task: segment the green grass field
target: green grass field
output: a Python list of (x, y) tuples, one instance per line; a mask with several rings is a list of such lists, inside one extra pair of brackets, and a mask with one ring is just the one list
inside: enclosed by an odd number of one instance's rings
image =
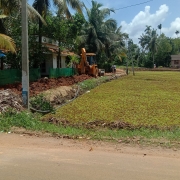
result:
[(60, 109), (54, 114), (46, 116), (47, 117), (52, 116), (58, 119), (65, 119), (73, 123), (91, 122), (92, 121), (101, 120), (107, 122), (113, 122), (118, 120), (129, 123), (136, 126), (140, 126), (144, 127), (153, 126), (160, 128), (173, 127), (180, 127), (180, 72), (152, 72), (144, 71), (142, 72), (136, 72), (136, 76), (130, 75), (101, 85), (97, 87), (90, 92), (83, 95), (71, 103), (65, 106)]

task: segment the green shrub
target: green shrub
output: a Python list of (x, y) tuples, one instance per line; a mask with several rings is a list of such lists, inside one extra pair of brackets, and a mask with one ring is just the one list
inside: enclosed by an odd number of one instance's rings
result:
[(47, 100), (43, 94), (39, 94), (41, 95), (38, 95), (34, 97), (30, 100), (30, 103), (33, 108), (37, 110), (46, 111), (50, 111), (50, 112), (54, 111), (54, 109), (50, 101)]

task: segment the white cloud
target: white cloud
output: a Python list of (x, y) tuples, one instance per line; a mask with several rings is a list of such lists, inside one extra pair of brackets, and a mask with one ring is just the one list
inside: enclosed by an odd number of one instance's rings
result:
[[(138, 44), (138, 39), (140, 36), (144, 31), (146, 27), (146, 25), (150, 26), (153, 28), (157, 29), (158, 24), (163, 24), (164, 20), (165, 21), (167, 14), (168, 16), (169, 7), (165, 4), (163, 5), (161, 5), (158, 10), (154, 13), (151, 14), (150, 11), (150, 6), (146, 6), (144, 11), (140, 11), (132, 20), (130, 23), (123, 21), (120, 23), (122, 26), (122, 31), (128, 33), (131, 39), (132, 38), (136, 44), (137, 42)], [(162, 32), (171, 37), (176, 30), (177, 29), (179, 29), (180, 31), (180, 18), (175, 18), (177, 19), (173, 22), (171, 24), (169, 28), (162, 28)]]
[(176, 30), (180, 31), (180, 17), (177, 17), (172, 23), (171, 21), (170, 27), (166, 28), (162, 28), (162, 32), (166, 34), (166, 36), (172, 37), (175, 38), (176, 36), (175, 32)]

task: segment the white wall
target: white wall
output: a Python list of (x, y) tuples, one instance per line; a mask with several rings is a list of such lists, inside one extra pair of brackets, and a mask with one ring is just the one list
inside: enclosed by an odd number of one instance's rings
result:
[(55, 54), (53, 54), (53, 67), (54, 69), (57, 68), (57, 55)]
[(66, 62), (65, 64), (66, 57), (62, 56), (61, 57), (61, 68), (66, 68)]

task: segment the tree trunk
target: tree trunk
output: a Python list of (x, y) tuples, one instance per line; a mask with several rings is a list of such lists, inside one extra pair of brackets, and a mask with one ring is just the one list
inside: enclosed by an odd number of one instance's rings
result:
[(41, 51), (42, 38), (42, 23), (40, 19), (39, 20), (39, 48)]
[(153, 67), (154, 65), (154, 51), (153, 53)]
[(1, 62), (1, 70), (5, 69), (4, 68), (3, 66), (4, 66), (3, 62), (3, 58), (0, 58)]
[(5, 34), (6, 34), (6, 30), (4, 26), (3, 21), (4, 20), (0, 19), (0, 33)]
[(128, 58), (125, 60), (127, 60), (126, 65), (126, 74), (128, 75), (129, 74), (128, 71)]
[(132, 58), (132, 66), (133, 76), (135, 76), (134, 66), (134, 62)]

